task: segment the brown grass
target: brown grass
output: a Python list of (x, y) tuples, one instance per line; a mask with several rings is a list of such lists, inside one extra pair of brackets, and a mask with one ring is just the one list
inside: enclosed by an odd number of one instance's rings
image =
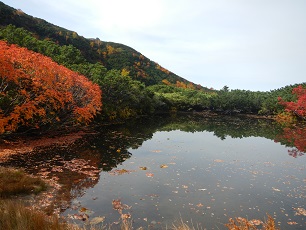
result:
[(0, 211), (0, 229), (26, 230), (26, 229), (57, 230), (65, 229), (65, 226), (59, 222), (59, 219), (55, 217), (48, 217), (44, 214), (24, 207), (21, 203), (8, 200), (4, 201), (0, 201), (1, 208)]
[(198, 225), (197, 224), (196, 228), (192, 222), (191, 220), (191, 226), (190, 226), (183, 221), (182, 218), (180, 220), (175, 222), (172, 224), (172, 228), (170, 229), (177, 230), (202, 230), (203, 228)]
[(0, 203), (0, 229), (15, 230), (76, 230), (101, 230), (106, 229), (104, 226), (100, 227), (88, 226), (87, 228), (83, 227), (79, 227), (79, 226), (66, 223), (60, 220), (58, 216), (52, 215), (54, 216), (48, 216), (42, 212), (32, 209), (34, 208), (25, 207), (22, 203), (10, 200), (2, 200)]
[(24, 171), (20, 170), (12, 169), (10, 168), (0, 167), (0, 197), (4, 198), (5, 197), (9, 197), (13, 195), (25, 194), (29, 194), (33, 193), (36, 194), (46, 189), (47, 187), (46, 183), (41, 179), (27, 174)]
[(267, 214), (268, 218), (265, 222), (263, 222), (259, 220), (248, 220), (245, 218), (239, 217), (234, 219), (230, 218), (229, 221), (229, 223), (225, 225), (229, 230), (257, 230), (259, 226), (262, 226), (262, 230), (276, 230), (280, 229), (276, 227), (274, 219), (269, 215), (268, 216)]

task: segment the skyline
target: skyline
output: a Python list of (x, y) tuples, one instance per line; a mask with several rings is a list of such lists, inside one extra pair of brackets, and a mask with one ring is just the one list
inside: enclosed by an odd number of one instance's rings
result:
[(306, 1), (300, 0), (291, 1), (287, 0), (270, 0), (269, 2), (261, 0), (236, 0), (229, 2), (225, 0), (208, 1), (194, 0), (189, 1), (179, 0), (166, 0), (147, 1), (133, 0), (129, 1), (117, 0), (108, 1), (102, 0), (75, 1), (69, 0), (43, 2), (38, 0), (5, 0), (4, 3), (37, 18), (41, 18), (53, 24), (76, 32), (81, 36), (120, 43), (131, 47), (167, 69), (188, 80), (209, 88), (220, 89), (226, 85), (231, 89), (241, 89), (257, 91), (268, 91), (292, 84), (305, 82), (306, 76), (306, 17), (304, 13), (306, 7)]

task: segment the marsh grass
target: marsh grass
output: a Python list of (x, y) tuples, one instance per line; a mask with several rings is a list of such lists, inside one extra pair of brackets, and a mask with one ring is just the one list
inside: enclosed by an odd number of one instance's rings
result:
[(13, 195), (25, 194), (29, 194), (33, 193), (36, 194), (44, 190), (46, 190), (47, 186), (47, 185), (41, 178), (35, 177), (32, 176), (27, 174), (23, 171), (10, 168), (0, 167), (0, 197), (5, 198), (9, 197)]
[(279, 228), (275, 226), (275, 221), (270, 215), (266, 215), (268, 216), (267, 221), (263, 222), (257, 220), (257, 222), (262, 222), (257, 224), (255, 224), (252, 220), (250, 221), (245, 218), (243, 218), (239, 217), (234, 219), (232, 218), (229, 219), (229, 223), (225, 225), (229, 230), (256, 230), (258, 229), (258, 225), (262, 225), (262, 230), (279, 230)]
[(26, 207), (20, 202), (9, 200), (0, 200), (0, 229), (15, 230), (76, 230), (102, 230), (107, 229), (103, 226), (99, 227), (92, 226), (82, 227), (64, 222), (56, 215), (48, 216), (44, 213), (40, 211), (35, 210), (29, 207)]
[(198, 225), (197, 224), (196, 228), (191, 220), (191, 226), (190, 226), (186, 223), (184, 222), (182, 218), (179, 219), (181, 220), (176, 221), (172, 224), (172, 228), (170, 229), (177, 230), (202, 230), (203, 228)]
[(19, 202), (14, 201), (10, 200), (2, 200), (0, 203), (1, 207), (0, 212), (0, 229), (24, 230), (29, 229), (40, 229), (45, 230), (43, 229), (58, 230), (64, 229), (65, 226), (59, 222), (59, 219), (54, 216), (52, 217), (47, 217), (44, 213), (40, 212), (27, 208)]

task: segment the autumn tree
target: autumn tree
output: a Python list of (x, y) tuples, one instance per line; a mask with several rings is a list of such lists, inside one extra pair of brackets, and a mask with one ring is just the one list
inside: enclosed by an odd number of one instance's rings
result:
[(291, 113), (301, 118), (306, 119), (306, 88), (303, 88), (302, 85), (300, 85), (292, 89), (292, 94), (296, 96), (297, 100), (295, 101), (286, 101), (281, 98), (283, 97), (279, 97), (278, 100), (280, 104), (284, 106), (286, 111)]
[(172, 85), (171, 82), (170, 83), (167, 79), (163, 79), (162, 82), (163, 83), (166, 85)]
[(101, 108), (101, 92), (99, 86), (90, 82), (87, 78), (60, 65), (54, 62), (49, 58), (42, 55), (14, 45), (8, 45), (5, 41), (0, 41), (0, 133), (11, 132), (15, 131), (21, 128), (32, 128), (53, 127), (61, 125), (73, 125), (79, 123), (89, 123)]

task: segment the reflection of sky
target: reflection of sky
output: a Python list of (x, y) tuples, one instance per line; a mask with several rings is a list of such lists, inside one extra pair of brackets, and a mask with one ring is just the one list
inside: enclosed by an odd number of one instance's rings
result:
[[(144, 142), (137, 150), (129, 149), (133, 156), (118, 167), (133, 171), (129, 174), (118, 176), (109, 175), (105, 172), (101, 172), (99, 182), (94, 188), (89, 190), (85, 196), (79, 199), (82, 205), (95, 211), (95, 216), (106, 215), (106, 222), (113, 221), (119, 218), (119, 214), (113, 210), (111, 204), (112, 200), (120, 198), (124, 204), (132, 206), (131, 210), (124, 210), (131, 212), (135, 227), (140, 226), (145, 226), (152, 221), (170, 224), (181, 215), (184, 220), (192, 219), (194, 223), (203, 223), (210, 229), (217, 224), (222, 230), (223, 223), (227, 223), (229, 217), (263, 218), (268, 213), (274, 216), (284, 229), (290, 229), (286, 222), (290, 219), (305, 226), (300, 216), (295, 216), (292, 208), (303, 206), (306, 195), (305, 187), (301, 186), (306, 175), (305, 168), (306, 158), (295, 159), (289, 156), (286, 147), (265, 138), (252, 137), (241, 139), (235, 139), (228, 137), (223, 141), (209, 132), (201, 132), (189, 133), (178, 131), (156, 132), (151, 139)], [(145, 173), (154, 173), (153, 177), (147, 177)], [(146, 171), (140, 170), (139, 167), (148, 167)], [(167, 165), (167, 168), (159, 168), (163, 164)], [(143, 218), (149, 218), (147, 223)], [(291, 229), (299, 229), (295, 226)], [(98, 197), (97, 201), (92, 199)]]

